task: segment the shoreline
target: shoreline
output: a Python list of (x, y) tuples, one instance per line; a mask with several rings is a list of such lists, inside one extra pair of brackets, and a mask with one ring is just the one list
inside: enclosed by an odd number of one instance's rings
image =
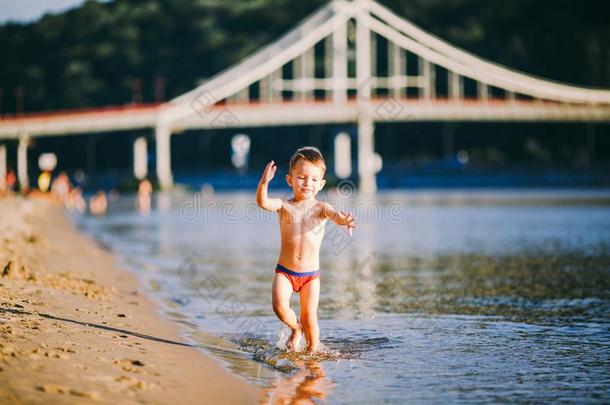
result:
[(136, 277), (126, 270), (117, 268), (117, 259), (109, 252), (102, 249), (92, 240), (78, 232), (64, 215), (62, 208), (43, 201), (6, 196), (0, 202), (0, 309), (0, 402), (4, 404), (35, 403), (73, 403), (85, 400), (106, 403), (168, 403), (180, 398), (180, 403), (260, 403), (263, 390), (241, 379), (222, 367), (219, 361), (201, 352), (179, 337), (179, 326), (159, 314), (159, 305), (146, 297)]

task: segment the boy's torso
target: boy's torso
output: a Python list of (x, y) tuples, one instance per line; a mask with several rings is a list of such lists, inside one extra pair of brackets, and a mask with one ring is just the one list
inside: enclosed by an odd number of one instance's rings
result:
[(322, 207), (320, 203), (315, 200), (296, 203), (288, 200), (283, 200), (282, 209), (278, 210), (281, 236), (281, 246), (279, 259), (279, 263), (292, 270), (298, 272), (310, 271), (319, 269), (319, 253), (320, 247), (324, 234), (325, 226), (327, 219), (322, 217)]

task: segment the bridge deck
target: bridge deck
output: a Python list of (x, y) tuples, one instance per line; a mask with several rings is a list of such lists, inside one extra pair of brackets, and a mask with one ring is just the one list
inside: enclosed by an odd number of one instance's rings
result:
[[(403, 98), (377, 98), (372, 100), (371, 106), (374, 122), (458, 121), (511, 121), (610, 122), (610, 105), (583, 105), (523, 100), (490, 100), (486, 101), (465, 99), (456, 101), (446, 99), (422, 100)], [(253, 102), (234, 104), (221, 103), (206, 111), (199, 111), (175, 130), (215, 128), (232, 128), (333, 123), (356, 123), (358, 119), (358, 102), (351, 100), (340, 105), (327, 101), (287, 101), (272, 103)], [(154, 128), (162, 106), (158, 104), (32, 114), (0, 119), (0, 139), (17, 139), (21, 133), (31, 136), (53, 136)]]

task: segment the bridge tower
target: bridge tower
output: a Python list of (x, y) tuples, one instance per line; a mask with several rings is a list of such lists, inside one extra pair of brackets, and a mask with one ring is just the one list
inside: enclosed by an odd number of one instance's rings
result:
[[(360, 193), (373, 193), (377, 189), (375, 174), (380, 162), (374, 151), (375, 123), (426, 120), (456, 121), (463, 120), (610, 120), (610, 90), (588, 89), (539, 79), (484, 60), (453, 46), (426, 32), (372, 0), (334, 0), (313, 13), (281, 38), (212, 78), (200, 86), (172, 100), (162, 107), (156, 129), (157, 137), (158, 177), (162, 187), (170, 187), (172, 182), (169, 139), (175, 130), (202, 128), (235, 128), (251, 126), (293, 125), (317, 123), (357, 123), (357, 162)], [(446, 74), (446, 88), (441, 95), (437, 94), (437, 76)], [(465, 81), (473, 82), (477, 93), (466, 100)], [(387, 57), (387, 72), (380, 72), (376, 62)], [(258, 100), (250, 99), (250, 90), (253, 86), (258, 88)], [(377, 45), (380, 37), (388, 44), (382, 52)], [(502, 94), (501, 103), (491, 101), (493, 94)], [(254, 112), (251, 105), (254, 100), (259, 111)], [(292, 75), (286, 78), (285, 71), (292, 71)], [(324, 52), (316, 52), (316, 47), (322, 47)], [(415, 64), (407, 70), (407, 63)], [(587, 111), (587, 119), (580, 113)]]

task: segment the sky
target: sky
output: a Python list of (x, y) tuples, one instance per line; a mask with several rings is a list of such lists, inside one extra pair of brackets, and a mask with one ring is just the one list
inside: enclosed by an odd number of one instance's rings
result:
[(0, 0), (0, 23), (11, 21), (27, 22), (35, 20), (41, 17), (46, 13), (57, 13), (78, 6), (84, 2), (84, 0)]

